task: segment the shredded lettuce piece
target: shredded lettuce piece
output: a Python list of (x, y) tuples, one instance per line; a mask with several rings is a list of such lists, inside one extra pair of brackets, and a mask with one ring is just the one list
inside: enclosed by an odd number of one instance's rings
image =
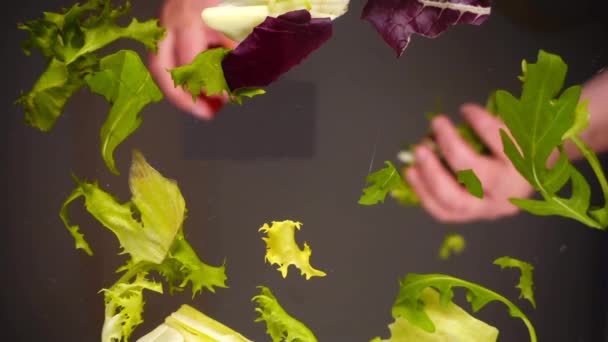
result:
[[(513, 138), (502, 129), (501, 136), (505, 153), (518, 171), (542, 196), (542, 200), (522, 199), (512, 199), (511, 202), (520, 208), (536, 215), (558, 215), (576, 220), (592, 228), (605, 229), (608, 225), (608, 182), (596, 154), (577, 136), (587, 124), (588, 114), (585, 101), (581, 101), (581, 86), (572, 86), (562, 91), (567, 71), (567, 65), (559, 56), (540, 50), (536, 62), (532, 64), (524, 60), (522, 64), (523, 75), (519, 77), (524, 87), (519, 98), (503, 90), (497, 91), (495, 100), (498, 114), (505, 123)], [(593, 207), (590, 202), (591, 190), (588, 180), (571, 164), (563, 147), (566, 141), (571, 141), (581, 152), (591, 166), (600, 184), (604, 197), (604, 207)], [(551, 168), (547, 167), (550, 155), (559, 150), (560, 157)], [(559, 192), (570, 183), (569, 197), (563, 197)]]
[(435, 332), (428, 332), (413, 324), (403, 317), (397, 317), (393, 323), (389, 324), (389, 329), (392, 336), (388, 339), (383, 339), (377, 337), (371, 342), (404, 342), (408, 341), (417, 342), (450, 342), (454, 341), (463, 342), (494, 342), (498, 339), (499, 332), (496, 328), (485, 323), (477, 319), (451, 301), (446, 305), (440, 304), (440, 294), (434, 289), (427, 287), (421, 293), (419, 299), (429, 317), (434, 323), (436, 327)]
[(266, 250), (265, 261), (269, 262), (271, 265), (276, 264), (279, 266), (279, 270), (284, 278), (287, 276), (289, 266), (292, 265), (300, 269), (302, 275), (305, 275), (307, 280), (314, 276), (325, 277), (326, 273), (312, 267), (309, 260), (312, 252), (306, 241), (302, 250), (295, 241), (295, 231), (301, 228), (302, 223), (289, 220), (283, 221), (273, 221), (270, 226), (266, 223), (258, 230), (268, 235), (262, 239), (266, 244)]
[(518, 268), (521, 272), (520, 276), (519, 281), (516, 287), (520, 290), (520, 298), (524, 298), (530, 302), (535, 309), (536, 303), (534, 297), (534, 292), (533, 288), (534, 284), (533, 279), (533, 274), (534, 266), (531, 264), (508, 256), (504, 256), (495, 260), (493, 264), (500, 266), (502, 269), (507, 268)]
[(466, 190), (472, 195), (476, 197), (481, 199), (484, 197), (484, 193), (481, 182), (473, 170), (469, 169), (465, 170), (461, 170), (456, 172), (456, 176), (459, 183), (463, 184)]
[(141, 153), (134, 151), (129, 178), (129, 184), (132, 195), (131, 201), (121, 204), (112, 196), (100, 189), (97, 183), (89, 183), (76, 179), (77, 187), (66, 200), (62, 207), (60, 216), (76, 242), (76, 247), (92, 255), (92, 251), (77, 225), (72, 225), (69, 220), (69, 205), (78, 198), (84, 197), (87, 211), (103, 225), (116, 235), (123, 250), (121, 254), (129, 254), (130, 260), (116, 271), (123, 275), (111, 288), (103, 290), (106, 304), (106, 316), (102, 334), (104, 342), (126, 341), (135, 327), (141, 323), (144, 302), (142, 293), (144, 289), (162, 293), (162, 284), (148, 279), (147, 276), (153, 271), (161, 275), (169, 286), (170, 293), (181, 291), (191, 286), (193, 298), (204, 289), (214, 292), (216, 287), (226, 287), (225, 265), (217, 267), (208, 265), (201, 261), (189, 243), (184, 239), (183, 226), (186, 209), (184, 199), (176, 182), (164, 177), (147, 162)]
[(444, 238), (439, 250), (439, 258), (443, 260), (447, 260), (453, 254), (461, 254), (464, 250), (466, 246), (466, 241), (462, 235), (455, 233), (448, 233)]
[(434, 322), (427, 311), (425, 306), (420, 305), (420, 300), (425, 289), (431, 287), (440, 293), (439, 303), (444, 307), (448, 306), (454, 296), (453, 287), (461, 287), (466, 289), (466, 299), (471, 304), (473, 312), (477, 312), (491, 302), (497, 301), (503, 303), (509, 309), (509, 313), (512, 317), (521, 319), (527, 327), (531, 342), (537, 342), (537, 338), (535, 330), (530, 320), (518, 307), (505, 297), (480, 285), (476, 284), (444, 274), (419, 274), (409, 273), (400, 283), (400, 291), (392, 309), (393, 319), (402, 318), (407, 320), (415, 326), (429, 333), (435, 333), (438, 329), (438, 322)]
[(410, 194), (399, 172), (395, 167), (393, 163), (389, 161), (385, 161), (386, 167), (370, 174), (366, 178), (366, 183), (372, 184), (363, 190), (363, 194), (358, 201), (359, 204), (364, 205), (374, 205), (378, 203), (383, 203), (388, 193), (399, 198), (409, 198)]
[(178, 310), (166, 318), (164, 323), (160, 325), (149, 333), (137, 340), (137, 342), (251, 342), (251, 341), (232, 329), (219, 322), (188, 305), (182, 305)]
[(257, 303), (258, 307), (255, 310), (261, 315), (254, 321), (259, 322), (265, 322), (267, 327), (267, 332), (271, 337), (273, 342), (316, 342), (317, 339), (311, 330), (302, 323), (287, 313), (282, 307), (269, 288), (263, 286), (259, 286), (261, 293), (251, 299)]

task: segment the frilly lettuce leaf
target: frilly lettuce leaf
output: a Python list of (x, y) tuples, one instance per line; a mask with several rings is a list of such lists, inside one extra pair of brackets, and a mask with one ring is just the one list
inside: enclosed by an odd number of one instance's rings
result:
[(366, 183), (372, 184), (363, 190), (364, 193), (357, 202), (362, 205), (374, 205), (378, 203), (383, 203), (386, 196), (389, 193), (397, 197), (401, 196), (405, 197), (410, 195), (402, 177), (399, 172), (395, 167), (393, 163), (389, 161), (385, 161), (386, 167), (370, 174), (366, 178)]
[(138, 128), (142, 121), (139, 112), (150, 103), (160, 101), (163, 97), (162, 93), (153, 80), (147, 68), (136, 52), (128, 50), (123, 50), (101, 59), (98, 72), (87, 76), (86, 82), (91, 91), (105, 97), (112, 106), (107, 118), (101, 129), (101, 153), (106, 164), (113, 173), (118, 174), (113, 156), (115, 148)]
[(261, 315), (254, 321), (259, 322), (265, 322), (267, 327), (267, 332), (271, 337), (273, 342), (316, 342), (317, 339), (310, 329), (287, 313), (281, 306), (278, 301), (272, 293), (269, 288), (263, 286), (259, 286), (261, 293), (251, 299), (257, 303), (258, 307), (255, 310)]
[(266, 223), (258, 230), (267, 234), (267, 237), (262, 238), (266, 244), (266, 251), (265, 260), (272, 264), (280, 265), (278, 269), (284, 278), (287, 276), (289, 266), (293, 265), (301, 270), (301, 274), (305, 276), (307, 280), (314, 276), (324, 277), (327, 273), (313, 268), (310, 263), (311, 250), (309, 246), (305, 243), (302, 251), (295, 241), (295, 231), (300, 229), (302, 224), (299, 222), (288, 220), (278, 222), (273, 220), (271, 227)]
[(266, 17), (276, 17), (285, 13), (297, 10), (308, 10), (313, 18), (329, 18), (333, 20), (347, 12), (349, 0), (334, 0), (330, 1), (320, 0), (297, 0), (275, 1), (264, 0), (260, 1), (256, 0), (226, 0), (220, 2), (217, 6), (205, 8), (201, 15), (204, 22), (213, 29), (223, 33), (228, 37), (238, 42), (244, 40), (248, 35), (252, 33), (253, 29), (264, 21)]
[(159, 326), (149, 333), (137, 340), (137, 342), (214, 342), (252, 342), (232, 329), (217, 321), (188, 305), (182, 305), (178, 310), (166, 318), (164, 323)]
[(182, 86), (184, 90), (190, 92), (194, 102), (204, 89), (206, 95), (228, 94), (232, 102), (242, 103), (242, 96), (251, 97), (266, 93), (261, 89), (240, 89), (232, 91), (227, 84), (222, 67), (222, 62), (231, 50), (226, 48), (213, 48), (205, 51), (196, 56), (194, 60), (190, 63), (170, 70), (175, 86)]
[(534, 308), (536, 304), (534, 297), (533, 280), (533, 272), (534, 268), (532, 264), (511, 257), (505, 256), (495, 260), (493, 264), (500, 266), (502, 269), (507, 268), (519, 268), (520, 272), (521, 272), (520, 276), (519, 281), (516, 287), (520, 290), (520, 298), (524, 298), (530, 302)]
[(464, 250), (466, 246), (466, 242), (463, 236), (459, 234), (455, 233), (448, 233), (444, 238), (439, 250), (439, 258), (443, 260), (447, 260), (452, 254), (461, 254)]
[(426, 287), (420, 295), (419, 300), (425, 311), (436, 326), (435, 332), (428, 332), (413, 324), (403, 317), (397, 317), (393, 323), (388, 325), (392, 336), (388, 339), (382, 339), (378, 337), (372, 340), (372, 342), (403, 342), (407, 341), (418, 342), (446, 342), (450, 341), (467, 342), (494, 342), (498, 339), (499, 332), (496, 328), (485, 323), (477, 319), (451, 301), (446, 305), (440, 304), (440, 296), (438, 292), (432, 288)]
[(410, 41), (411, 35), (415, 33), (428, 38), (436, 37), (451, 27), (458, 24), (470, 24), (479, 25), (486, 21), (491, 12), (490, 0), (368, 0), (363, 10), (362, 19), (369, 21), (380, 34), (384, 40), (396, 53), (400, 58)]
[(473, 312), (476, 312), (491, 302), (497, 301), (506, 305), (511, 316), (522, 320), (528, 329), (531, 342), (536, 342), (537, 338), (535, 330), (529, 319), (518, 307), (505, 297), (497, 293), (479, 285), (447, 275), (439, 274), (416, 274), (410, 273), (400, 283), (400, 291), (392, 309), (393, 319), (402, 318), (407, 320), (412, 324), (427, 332), (432, 333), (438, 330), (437, 324), (432, 319), (427, 311), (425, 306), (420, 305), (420, 299), (423, 295), (424, 289), (431, 287), (440, 293), (439, 303), (446, 308), (451, 302), (454, 296), (453, 287), (461, 287), (466, 289), (466, 299), (471, 304)]
[(83, 4), (77, 4), (59, 13), (45, 12), (40, 19), (29, 21), (17, 27), (29, 33), (29, 38), (23, 44), (24, 51), (28, 56), (34, 48), (49, 60), (49, 66), (35, 84), (32, 90), (16, 101), (24, 107), (26, 123), (43, 131), (50, 131), (60, 115), (67, 101), (73, 94), (84, 86), (84, 76), (96, 71), (99, 59), (93, 52), (121, 38), (133, 39), (142, 43), (150, 50), (156, 51), (157, 43), (164, 35), (164, 29), (158, 26), (158, 20), (149, 20), (142, 23), (134, 19), (127, 27), (117, 26), (116, 20), (127, 13), (131, 6), (128, 0), (124, 6), (113, 8), (111, 0), (90, 0)]
[(141, 313), (143, 309), (142, 289), (148, 289), (162, 293), (162, 284), (147, 280), (147, 275), (154, 271), (158, 272), (168, 284), (171, 293), (183, 290), (190, 285), (193, 297), (204, 289), (214, 292), (216, 287), (226, 287), (225, 266), (216, 267), (208, 265), (201, 261), (183, 235), (183, 223), (186, 211), (185, 202), (176, 182), (164, 177), (149, 164), (139, 152), (135, 150), (129, 178), (129, 183), (132, 195), (131, 201), (124, 204), (119, 204), (114, 197), (100, 189), (97, 183), (89, 183), (77, 180), (78, 186), (65, 201), (60, 214), (63, 221), (75, 239), (77, 247), (92, 255), (92, 251), (77, 225), (71, 225), (68, 216), (70, 204), (80, 197), (84, 197), (86, 209), (103, 225), (116, 235), (123, 250), (121, 254), (128, 254), (131, 260), (117, 270), (123, 275), (111, 288), (104, 290), (106, 301), (106, 318), (103, 335), (107, 337), (103, 342), (126, 341), (132, 331), (141, 321)]

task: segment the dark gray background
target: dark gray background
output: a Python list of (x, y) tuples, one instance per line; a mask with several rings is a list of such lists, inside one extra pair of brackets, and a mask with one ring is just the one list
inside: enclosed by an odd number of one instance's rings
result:
[[(191, 302), (188, 294), (175, 296), (146, 294), (145, 323), (133, 334), (136, 338), (161, 322), (164, 317), (183, 303), (190, 303), (256, 341), (267, 341), (264, 324), (252, 322), (256, 316), (250, 301), (258, 285), (270, 286), (286, 309), (309, 326), (321, 341), (367, 341), (377, 335), (387, 336), (391, 306), (398, 290), (397, 280), (409, 272), (432, 273), (443, 272), (486, 285), (516, 300), (516, 271), (501, 271), (490, 263), (498, 256), (508, 255), (535, 263), (537, 309), (518, 301), (536, 325), (540, 341), (603, 341), (607, 274), (606, 234), (562, 218), (539, 218), (526, 214), (498, 221), (463, 225), (440, 225), (419, 208), (402, 208), (391, 201), (376, 207), (360, 207), (356, 203), (370, 166), (380, 168), (384, 160), (392, 159), (402, 144), (418, 141), (428, 128), (423, 113), (434, 108), (435, 98), (440, 95), (449, 114), (458, 120), (457, 107), (464, 101), (484, 101), (489, 91), (498, 87), (518, 92), (521, 59), (534, 60), (539, 48), (562, 55), (570, 66), (568, 85), (585, 81), (606, 64), (608, 58), (607, 29), (603, 1), (497, 1), (494, 14), (483, 27), (460, 26), (431, 41), (417, 37), (399, 60), (369, 25), (359, 19), (363, 1), (352, 1), (349, 13), (335, 22), (333, 39), (268, 89), (268, 94), (238, 107), (225, 108), (216, 122), (198, 122), (165, 102), (145, 108), (143, 126), (116, 151), (120, 178), (109, 174), (99, 154), (98, 133), (109, 106), (101, 98), (84, 91), (73, 98), (52, 133), (42, 133), (23, 125), (22, 111), (12, 104), (22, 90), (28, 91), (45, 65), (39, 56), (25, 58), (18, 47), (25, 34), (15, 29), (16, 22), (38, 17), (42, 10), (53, 10), (73, 2), (21, 0), (2, 13), (2, 105), (6, 112), (2, 121), (1, 178), (4, 201), (0, 254), (2, 277), (2, 341), (99, 341), (104, 305), (98, 290), (116, 281), (115, 269), (123, 263), (114, 236), (85, 214), (80, 204), (72, 209), (74, 222), (80, 223), (96, 254), (92, 258), (73, 248), (73, 242), (57, 216), (61, 203), (73, 187), (70, 171), (88, 180), (99, 179), (101, 185), (125, 201), (129, 198), (126, 175), (131, 149), (138, 148), (161, 173), (178, 181), (190, 209), (184, 232), (206, 262), (219, 265), (226, 257), (229, 289), (219, 289), (216, 294), (205, 293)], [(313, 246), (312, 264), (328, 272), (328, 277), (305, 280), (292, 268), (287, 279), (263, 262), (264, 246), (257, 229), (265, 222), (286, 219), (300, 220), (305, 224), (296, 238)], [(501, 329), (500, 341), (526, 341), (524, 324), (510, 317), (500, 304), (491, 304), (477, 315)], [(468, 247), (463, 255), (443, 263), (435, 256), (444, 233), (457, 230), (467, 237)], [(141, 19), (156, 16), (161, 1), (135, 1), (134, 12)], [(507, 15), (519, 6), (524, 6), (517, 18)], [(141, 47), (122, 42), (115, 47)], [(578, 164), (590, 176), (589, 167)]]

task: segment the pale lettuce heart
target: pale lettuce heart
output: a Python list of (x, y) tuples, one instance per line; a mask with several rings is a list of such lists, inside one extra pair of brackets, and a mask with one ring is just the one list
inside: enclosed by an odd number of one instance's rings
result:
[(202, 18), (206, 25), (213, 29), (223, 33), (231, 39), (239, 42), (245, 39), (253, 30), (257, 26), (263, 22), (267, 16), (275, 17), (291, 11), (300, 10), (304, 9), (309, 11), (312, 18), (329, 18), (333, 20), (347, 12), (349, 0), (235, 0), (227, 0), (220, 2), (219, 6), (206, 8), (201, 14)]

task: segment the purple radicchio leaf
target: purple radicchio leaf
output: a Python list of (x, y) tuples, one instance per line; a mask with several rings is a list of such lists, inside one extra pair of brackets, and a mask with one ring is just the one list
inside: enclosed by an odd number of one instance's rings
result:
[(434, 38), (452, 26), (459, 24), (467, 24), (480, 25), (489, 17), (491, 10), (490, 0), (368, 0), (362, 14), (362, 19), (369, 21), (381, 35), (386, 43), (397, 52), (397, 57), (401, 56), (408, 45), (412, 34), (416, 33), (425, 37)]
[(332, 36), (332, 24), (330, 18), (319, 18), (311, 19), (310, 13), (305, 10), (297, 10), (275, 17), (268, 17), (259, 25), (232, 51), (223, 60), (222, 67), (228, 85), (232, 91), (243, 88), (255, 88), (267, 86), (293, 67), (299, 64), (311, 53), (317, 49)]

